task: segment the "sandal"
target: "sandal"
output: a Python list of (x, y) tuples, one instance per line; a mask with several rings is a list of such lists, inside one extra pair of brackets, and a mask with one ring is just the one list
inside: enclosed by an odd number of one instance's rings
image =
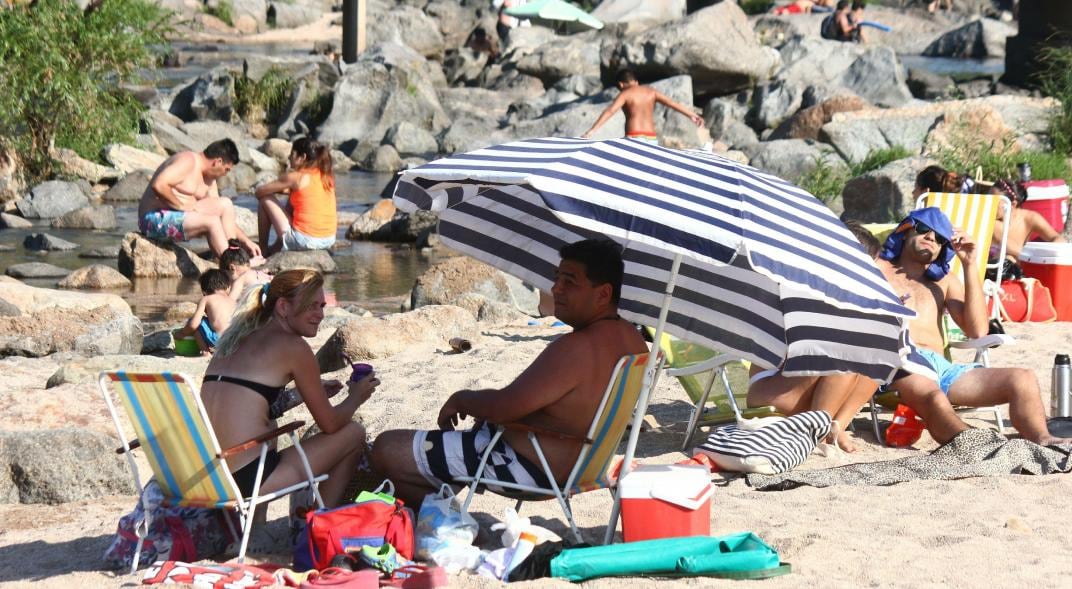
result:
[(434, 589), (448, 587), (449, 583), (448, 576), (444, 568), (438, 566), (430, 567), (422, 565), (406, 565), (395, 570), (389, 577), (380, 580), (380, 587), (392, 587), (404, 589)]

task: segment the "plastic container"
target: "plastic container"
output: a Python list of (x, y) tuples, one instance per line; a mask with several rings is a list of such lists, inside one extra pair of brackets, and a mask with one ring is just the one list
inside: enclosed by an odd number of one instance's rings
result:
[(178, 336), (178, 330), (174, 330), (172, 334), (174, 342), (174, 348), (176, 355), (182, 356), (193, 357), (200, 356), (201, 351), (195, 338), (191, 336), (183, 337)]
[(680, 465), (642, 465), (626, 474), (620, 481), (622, 504), (621, 508), (623, 537), (625, 542), (662, 538), (710, 535), (710, 504), (714, 489), (710, 482), (710, 472), (702, 466)]
[(358, 382), (373, 372), (373, 368), (372, 365), (365, 363), (352, 363), (352, 373), (350, 378), (350, 382)]
[[(1027, 200), (1021, 204), (1021, 208), (1035, 211), (1041, 214), (1057, 232), (1062, 232), (1069, 207), (1069, 189), (1064, 180), (1039, 180), (1027, 182), (1023, 184), (1027, 194)], [(1036, 237), (1032, 235), (1029, 239)]]
[(914, 411), (906, 405), (899, 404), (895, 411), (892, 423), (888, 427), (885, 433), (886, 445), (893, 447), (907, 447), (919, 440), (925, 427), (923, 420), (918, 417)]
[(1072, 321), (1072, 243), (1029, 242), (1025, 244), (1020, 254), (1019, 259), (1025, 276), (1037, 279), (1050, 290), (1052, 300), (1057, 313), (1057, 321)]
[(512, 550), (510, 558), (501, 580), (506, 581), (511, 573), (529, 557), (538, 541), (535, 534), (525, 531), (520, 534)]

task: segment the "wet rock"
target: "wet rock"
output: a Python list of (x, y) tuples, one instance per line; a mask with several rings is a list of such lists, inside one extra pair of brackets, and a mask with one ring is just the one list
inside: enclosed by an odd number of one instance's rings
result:
[(366, 163), (367, 170), (378, 172), (396, 172), (402, 169), (403, 165), (400, 155), (394, 146), (390, 145), (381, 145), (375, 148)]
[(130, 306), (123, 298), (115, 294), (74, 292), (43, 288), (31, 287), (11, 277), (0, 277), (0, 300), (4, 300), (13, 305), (24, 315), (55, 308), (63, 311), (78, 310), (90, 310), (105, 306), (120, 314), (131, 314)]
[(29, 278), (60, 278), (65, 277), (72, 271), (54, 265), (40, 262), (14, 264), (6, 269), (5, 274), (14, 278), (22, 279)]
[(16, 204), (20, 215), (28, 219), (49, 219), (61, 216), (67, 212), (89, 205), (85, 190), (76, 183), (57, 180), (51, 180), (38, 185), (32, 188), (28, 197), (20, 200)]
[(346, 364), (344, 356), (354, 360), (373, 360), (390, 356), (411, 348), (416, 345), (445, 346), (451, 337), (475, 338), (478, 333), (476, 320), (471, 312), (456, 306), (430, 306), (405, 313), (393, 314), (378, 318), (355, 318), (334, 333), (316, 354), (321, 373), (342, 369)]
[(382, 227), (391, 222), (398, 212), (391, 199), (384, 199), (379, 201), (362, 214), (351, 224), (346, 233), (347, 239), (364, 240), (369, 239)]
[[(430, 305), (455, 305), (464, 296), (470, 294), (479, 294), (485, 301), (507, 303), (519, 311), (532, 315), (538, 315), (539, 293), (518, 279), (481, 262), (466, 256), (457, 256), (433, 265), (418, 278), (411, 292), (411, 308), (415, 309)], [(480, 307), (466, 306), (476, 315)]]
[(115, 143), (104, 147), (104, 157), (111, 164), (125, 174), (144, 169), (154, 170), (165, 161), (166, 157), (158, 154), (127, 145)]
[(415, 156), (425, 156), (434, 155), (439, 149), (438, 143), (431, 133), (408, 121), (401, 121), (389, 128), (384, 138), (384, 143), (394, 147), (398, 155), (402, 157)]
[(16, 317), (0, 317), (0, 357), (12, 356), (40, 357), (59, 352), (72, 352), (85, 356), (116, 354), (130, 354), (140, 352), (143, 334), (141, 322), (128, 310), (124, 313), (105, 305), (89, 310), (66, 309), (58, 307), (48, 307), (29, 313), (23, 313)]
[(153, 173), (152, 169), (135, 170), (127, 174), (114, 185), (106, 191), (102, 197), (104, 201), (111, 202), (135, 202), (139, 201), (148, 186)]
[(94, 264), (74, 271), (58, 283), (57, 287), (69, 289), (86, 289), (95, 290), (129, 288), (132, 284), (130, 280), (115, 269), (101, 264)]
[(202, 272), (215, 267), (213, 263), (203, 259), (191, 250), (173, 243), (153, 241), (137, 233), (126, 233), (121, 244), (117, 264), (119, 272), (130, 278), (136, 277), (155, 278), (184, 276), (194, 278), (198, 277)]
[(118, 257), (119, 248), (117, 247), (113, 249), (109, 248), (97, 248), (85, 251), (79, 253), (78, 257), (86, 259), (114, 259)]
[(169, 322), (175, 323), (187, 321), (196, 311), (197, 303), (190, 301), (183, 301), (170, 306), (165, 313), (165, 319)]
[(116, 216), (114, 208), (108, 204), (100, 206), (89, 206), (71, 211), (52, 221), (52, 228), (65, 228), (84, 229), (105, 230), (117, 228)]
[(269, 273), (274, 274), (284, 270), (304, 268), (312, 269), (328, 274), (337, 272), (337, 266), (334, 260), (326, 250), (316, 250), (314, 251), (283, 251), (272, 255), (260, 269)]
[(114, 452), (116, 441), (107, 435), (80, 428), (65, 428), (33, 431), (0, 431), (0, 476), (7, 478), (16, 490), (14, 502), (26, 504), (60, 504), (118, 494), (129, 495), (137, 493), (124, 458)]
[(79, 245), (45, 233), (34, 233), (26, 236), (23, 242), (24, 248), (29, 250), (44, 251), (63, 251), (77, 249)]
[(29, 228), (33, 226), (32, 222), (20, 216), (6, 213), (0, 213), (0, 229), (14, 229)]

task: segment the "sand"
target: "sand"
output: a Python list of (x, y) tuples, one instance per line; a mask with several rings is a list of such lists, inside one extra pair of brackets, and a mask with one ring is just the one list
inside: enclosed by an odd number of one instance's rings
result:
[[(1072, 496), (1072, 476), (1010, 476), (949, 481), (918, 481), (887, 487), (805, 488), (782, 492), (760, 492), (750, 489), (741, 478), (717, 476), (710, 523), (713, 535), (751, 530), (773, 545), (793, 568), (793, 575), (762, 582), (765, 587), (823, 587), (1068, 586), (1066, 568), (1072, 561), (1072, 549), (1062, 531)], [(504, 385), (563, 330), (546, 327), (509, 326), (485, 329), (470, 352), (451, 355), (445, 341), (438, 348), (416, 347), (403, 354), (373, 362), (384, 383), (361, 412), (370, 431), (431, 426), (440, 403), (455, 389)], [(134, 506), (135, 496), (117, 496), (57, 506), (0, 504), (0, 587), (114, 587), (138, 584), (140, 577), (100, 571), (100, 556), (113, 535), (117, 518)], [(80, 425), (108, 432), (112, 431), (94, 383), (70, 384), (44, 391), (44, 382), (57, 366), (56, 359), (10, 359), (0, 361), (8, 386), (0, 395), (0, 429), (59, 427), (77, 415)], [(1053, 353), (1072, 351), (1072, 322), (1007, 326), (1020, 343), (993, 352), (994, 365), (1028, 367), (1038, 374), (1047, 406)], [(662, 379), (650, 409), (655, 428), (641, 435), (638, 456), (645, 463), (669, 463), (685, 457), (678, 449), (688, 411), (685, 394), (672, 379)], [(850, 461), (879, 461), (905, 456), (936, 447), (926, 434), (913, 450), (886, 449), (874, 444), (867, 421), (857, 419), (860, 451), (850, 457), (813, 457), (801, 468), (822, 468)], [(285, 502), (275, 503), (266, 526), (254, 529), (252, 560), (286, 557)], [(578, 523), (590, 540), (601, 537), (610, 503), (606, 492), (579, 495), (574, 502)], [(485, 527), (496, 520), (512, 502), (485, 493), (475, 498), (473, 510)], [(521, 511), (562, 534), (566, 529), (553, 503), (527, 503)], [(710, 586), (728, 583), (702, 579), (664, 581), (630, 578), (630, 585)], [(469, 575), (452, 577), (452, 587), (487, 587), (498, 583)], [(533, 587), (567, 587), (566, 581), (546, 579), (528, 584)], [(606, 579), (586, 583), (594, 587), (620, 587), (622, 580)], [(35, 406), (49, 417), (33, 420)], [(323, 333), (313, 344), (322, 343), (329, 334)]]

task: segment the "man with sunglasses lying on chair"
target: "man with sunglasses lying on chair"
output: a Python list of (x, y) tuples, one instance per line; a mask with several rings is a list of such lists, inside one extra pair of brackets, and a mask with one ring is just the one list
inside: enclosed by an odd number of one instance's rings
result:
[[(946, 310), (969, 338), (981, 337), (988, 332), (987, 311), (975, 254), (976, 245), (968, 236), (953, 228), (949, 219), (936, 206), (913, 211), (898, 226), (885, 242), (878, 264), (895, 291), (901, 296), (903, 303), (918, 314), (909, 326), (911, 338), (920, 356), (912, 359), (928, 363), (938, 375), (938, 382), (917, 374), (903, 376), (891, 383), (891, 389), (898, 391), (902, 401), (923, 418), (932, 437), (940, 443), (945, 443), (969, 427), (953, 411), (952, 405), (976, 407), (1008, 403), (1012, 424), (1025, 439), (1044, 445), (1072, 442), (1051, 436), (1048, 431), (1037, 378), (1031, 370), (1020, 368), (985, 368), (977, 364), (957, 364), (949, 362), (943, 355), (942, 315)], [(954, 256), (960, 259), (964, 279), (948, 275)]]

